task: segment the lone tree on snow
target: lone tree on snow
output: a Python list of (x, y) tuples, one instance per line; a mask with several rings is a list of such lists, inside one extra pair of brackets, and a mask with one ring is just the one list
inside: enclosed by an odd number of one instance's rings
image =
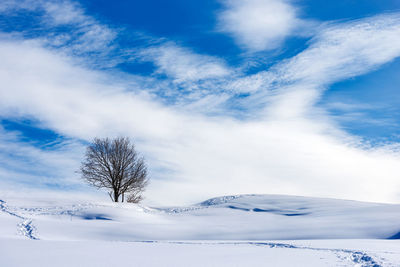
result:
[(118, 202), (121, 195), (124, 202), (124, 195), (129, 194), (126, 201), (136, 203), (142, 200), (142, 194), (148, 182), (147, 173), (147, 167), (143, 157), (136, 152), (134, 144), (126, 137), (119, 137), (114, 139), (104, 138), (105, 139), (95, 138), (87, 148), (85, 158), (82, 162), (80, 170), (83, 179), (91, 185), (98, 188), (105, 188), (109, 190), (109, 195), (113, 202)]

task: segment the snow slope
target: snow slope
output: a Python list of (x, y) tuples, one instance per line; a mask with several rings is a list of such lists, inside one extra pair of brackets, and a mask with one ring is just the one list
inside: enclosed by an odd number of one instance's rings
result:
[[(52, 259), (65, 259), (56, 266), (109, 266), (108, 261), (109, 251), (120, 256), (121, 264), (136, 260), (143, 261), (139, 266), (179, 266), (216, 266), (227, 265), (248, 266), (267, 261), (273, 266), (400, 266), (400, 242), (396, 240), (384, 240), (400, 236), (400, 205), (396, 205), (329, 199), (273, 195), (240, 195), (214, 198), (193, 206), (160, 208), (122, 203), (96, 203), (65, 200), (8, 198), (0, 200), (0, 265), (9, 266), (25, 266), (29, 258), (34, 259), (36, 266), (51, 266)], [(88, 263), (74, 259), (74, 255), (79, 258), (83, 250)], [(47, 260), (40, 257), (40, 251), (50, 251)], [(16, 256), (22, 249), (26, 257)], [(123, 254), (127, 250), (132, 252)]]
[(2, 224), (15, 224), (15, 220), (20, 224), (19, 231), (28, 237), (46, 240), (107, 240), (124, 241), (147, 240), (246, 240), (297, 239), (390, 238), (400, 232), (400, 205), (395, 205), (328, 199), (272, 195), (239, 195), (211, 199), (196, 205), (184, 207), (153, 208), (123, 203), (93, 203), (63, 200), (54, 201), (43, 199), (13, 199), (3, 200), (1, 205), (3, 212), (0, 218)]

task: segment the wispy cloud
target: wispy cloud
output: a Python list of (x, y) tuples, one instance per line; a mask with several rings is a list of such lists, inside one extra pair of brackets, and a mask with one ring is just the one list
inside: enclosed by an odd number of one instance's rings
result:
[(68, 188), (72, 186), (78, 187), (80, 181), (71, 174), (71, 170), (77, 169), (80, 157), (79, 154), (83, 153), (83, 148), (81, 144), (65, 140), (53, 145), (50, 149), (44, 149), (36, 146), (32, 143), (28, 142), (21, 142), (20, 133), (7, 131), (0, 126), (0, 178), (0, 183), (3, 189), (6, 187), (11, 188), (16, 185), (20, 187), (26, 187), (27, 185), (34, 188), (39, 188), (45, 185), (52, 187)]
[(143, 60), (152, 61), (158, 68), (158, 72), (168, 75), (178, 83), (190, 82), (221, 77), (225, 77), (232, 72), (228, 66), (221, 59), (205, 55), (200, 55), (193, 52), (186, 48), (181, 47), (171, 43), (168, 43), (148, 48), (140, 51), (139, 55)]
[(165, 99), (169, 100), (182, 108), (193, 110), (198, 109), (211, 112), (220, 108), (229, 97), (223, 92), (228, 89), (224, 84), (229, 77), (233, 77), (237, 75), (235, 69), (228, 66), (222, 59), (215, 57), (196, 53), (187, 48), (183, 47), (171, 42), (163, 42), (156, 45), (152, 45), (148, 47), (140, 49), (134, 53), (135, 60), (150, 62), (155, 65), (153, 76), (154, 80), (151, 82), (154, 88), (159, 88), (156, 84), (164, 83), (166, 85), (160, 90), (149, 90)]
[(255, 103), (260, 100), (262, 104), (270, 104), (268, 110), (280, 111), (288, 116), (302, 115), (311, 109), (313, 105), (317, 102), (324, 91), (333, 83), (372, 71), (400, 56), (400, 15), (396, 13), (377, 16), (355, 21), (333, 24), (321, 29), (310, 42), (309, 47), (295, 56), (273, 66), (268, 70), (245, 78), (250, 84), (252, 79), (257, 86), (265, 90), (256, 90), (249, 101)]
[[(25, 14), (22, 18), (29, 17), (35, 25), (34, 30), (22, 30), (14, 33), (25, 38), (33, 38), (39, 40), (48, 47), (56, 49), (70, 55), (79, 56), (92, 56), (86, 57), (86, 61), (99, 66), (106, 67), (113, 66), (121, 62), (121, 53), (114, 44), (120, 29), (114, 28), (103, 24), (94, 18), (85, 14), (84, 10), (78, 2), (66, 1), (26, 0), (7, 0), (0, 2), (0, 12), (5, 15), (7, 19)], [(111, 59), (112, 55), (116, 59)]]
[(325, 28), (316, 35), (307, 49), (280, 66), (279, 74), (281, 78), (289, 82), (302, 80), (313, 83), (326, 84), (363, 74), (379, 66), (392, 60), (400, 55), (400, 30), (399, 26), (400, 22), (400, 15), (397, 13), (392, 14), (382, 15), (345, 23), (334, 24)]

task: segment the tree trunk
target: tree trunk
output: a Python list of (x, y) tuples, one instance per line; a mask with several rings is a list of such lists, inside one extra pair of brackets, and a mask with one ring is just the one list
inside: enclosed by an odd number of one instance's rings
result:
[(119, 200), (119, 195), (117, 190), (114, 190), (114, 202), (118, 202)]
[(124, 202), (124, 193), (122, 193), (122, 202)]

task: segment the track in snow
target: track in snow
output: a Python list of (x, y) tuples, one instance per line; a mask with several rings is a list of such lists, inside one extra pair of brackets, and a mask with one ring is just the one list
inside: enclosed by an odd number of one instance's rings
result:
[(34, 232), (36, 231), (36, 227), (32, 224), (32, 220), (30, 219), (17, 214), (9, 210), (8, 206), (7, 206), (5, 201), (1, 200), (0, 201), (0, 210), (10, 215), (18, 218), (22, 220), (22, 222), (17, 225), (18, 231), (21, 235), (25, 236), (30, 239), (35, 240), (39, 240), (39, 238), (35, 236)]
[(291, 244), (268, 242), (261, 242), (253, 241), (245, 242), (247, 241), (239, 242), (201, 242), (179, 241), (160, 241), (151, 240), (147, 241), (134, 241), (132, 242), (151, 243), (164, 243), (171, 244), (194, 245), (198, 244), (213, 245), (244, 245), (265, 246), (269, 248), (276, 248), (297, 249), (323, 251), (334, 253), (339, 259), (354, 264), (358, 267), (378, 267), (389, 266), (387, 265), (383, 265), (375, 259), (367, 254), (366, 252), (346, 249), (337, 249), (321, 248), (317, 248), (301, 246), (296, 246)]

